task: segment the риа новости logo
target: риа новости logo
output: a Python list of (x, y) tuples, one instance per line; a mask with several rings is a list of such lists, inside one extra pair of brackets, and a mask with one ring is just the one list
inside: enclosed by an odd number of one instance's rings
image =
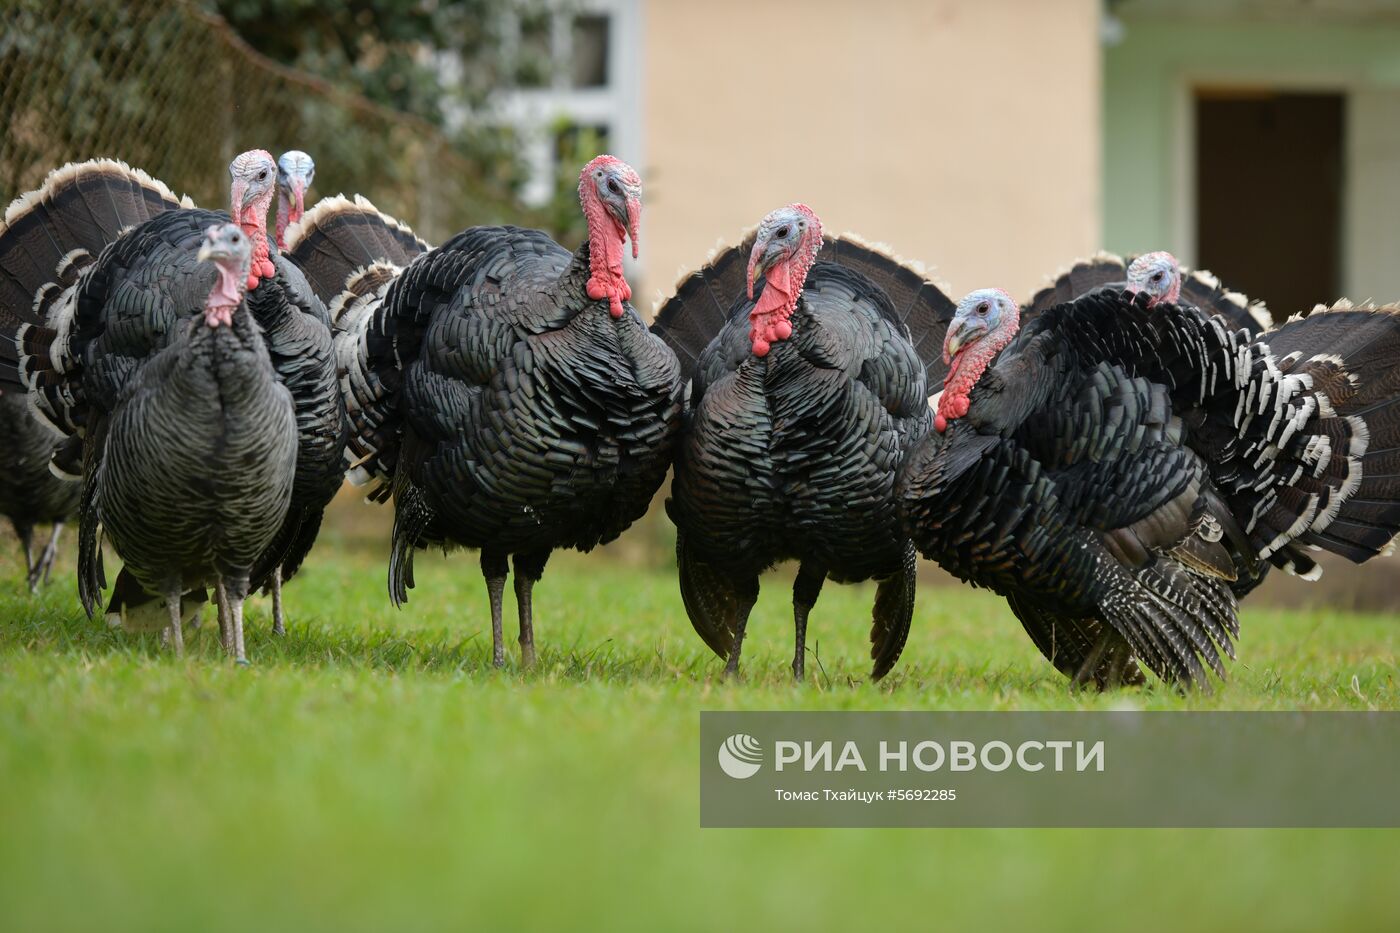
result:
[(732, 778), (743, 779), (751, 777), (760, 769), (763, 757), (761, 744), (751, 735), (741, 733), (732, 735), (721, 744), (718, 754), (718, 762), (725, 774)]

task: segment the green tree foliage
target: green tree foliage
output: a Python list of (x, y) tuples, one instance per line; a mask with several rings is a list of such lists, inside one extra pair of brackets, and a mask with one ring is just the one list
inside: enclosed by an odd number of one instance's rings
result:
[[(355, 90), (374, 102), (418, 116), (444, 129), (446, 111), (454, 105), (478, 114), (489, 107), (492, 91), (499, 86), (504, 67), (500, 57), (499, 27), (504, 13), (521, 0), (359, 0), (330, 4), (315, 0), (203, 0), (212, 11), (224, 17), (255, 50), (279, 62)], [(478, 167), (484, 180), (516, 191), (524, 178), (509, 136), (473, 120), (452, 133), (455, 146)], [(455, 53), (452, 82), (445, 80), (444, 54)]]

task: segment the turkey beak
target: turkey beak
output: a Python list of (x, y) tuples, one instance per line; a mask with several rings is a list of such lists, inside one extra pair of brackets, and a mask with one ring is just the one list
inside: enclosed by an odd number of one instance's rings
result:
[(226, 247), (205, 242), (201, 246), (197, 254), (197, 261), (201, 262), (227, 260), (233, 255)]
[(752, 301), (754, 294), (754, 287), (759, 280), (772, 265), (771, 255), (767, 248), (767, 241), (757, 241), (751, 253), (748, 269), (748, 277), (747, 292), (748, 298)]
[(968, 325), (967, 318), (958, 318), (952, 322), (945, 337), (943, 356), (944, 364), (950, 365), (959, 352), (982, 336), (983, 328)]

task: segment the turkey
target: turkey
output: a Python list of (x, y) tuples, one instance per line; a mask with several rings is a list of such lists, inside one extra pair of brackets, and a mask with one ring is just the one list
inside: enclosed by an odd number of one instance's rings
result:
[(897, 469), (910, 446), (928, 431), (931, 421), (925, 383), (942, 375), (938, 349), (955, 307), (941, 289), (918, 272), (850, 236), (824, 240), (819, 218), (805, 205), (795, 203), (766, 215), (750, 243), (721, 251), (707, 266), (683, 280), (652, 328), (676, 350), (692, 387), (667, 510), (678, 529), (677, 550), (682, 598), (693, 627), (710, 648), (726, 661), (726, 675), (737, 673), (748, 616), (758, 597), (760, 573), (782, 560), (800, 562), (793, 592), (795, 630), (794, 677), (803, 679), (807, 620), (827, 577), (842, 583), (877, 579), (871, 638), (874, 678), (885, 676), (899, 658), (910, 626), (915, 595), (915, 550), (899, 524), (893, 492)]
[[(315, 543), (325, 510), (343, 483), (346, 471), (345, 452), (349, 427), (339, 385), (330, 315), (295, 262), (279, 254), (272, 256), (275, 276), (248, 294), (248, 307), (265, 335), (277, 377), (291, 391), (299, 431), (296, 480), (287, 517), (275, 540), (253, 569), (253, 586), (270, 591), (273, 601), (273, 633), (286, 634), (281, 588), (298, 570)], [(315, 171), (308, 155), (293, 150), (283, 155), (278, 168), (279, 209), (277, 226), (282, 227), (282, 206), (291, 201), (290, 219), (301, 220), (304, 191)], [(262, 235), (267, 205), (242, 222), (255, 235)]]
[(286, 232), (290, 227), (300, 222), (304, 214), (305, 193), (310, 187), (314, 179), (315, 167), (314, 162), (308, 154), (299, 150), (288, 150), (277, 159), (277, 179), (278, 205), (275, 226), (275, 241), (279, 251), (287, 252)]
[(1273, 326), (1272, 316), (1263, 302), (1250, 300), (1241, 293), (1225, 289), (1214, 275), (1206, 271), (1183, 269), (1171, 252), (1157, 251), (1143, 254), (1128, 262), (1113, 254), (1102, 252), (1086, 260), (1080, 260), (1033, 296), (1022, 312), (1023, 321), (1028, 322), (1049, 308), (1080, 297), (1097, 289), (1114, 289), (1146, 292), (1152, 304), (1163, 302), (1192, 305), (1221, 318), (1233, 329), (1243, 328), (1254, 336)]
[[(7, 391), (0, 388), (0, 513), (10, 519), (24, 551), (29, 589), (34, 592), (47, 581), (56, 556), (59, 537), (64, 524), (76, 515), (79, 492), (78, 485), (54, 476), (49, 469), (50, 458), (60, 436), (31, 413), (25, 395), (12, 387)], [(49, 539), (36, 558), (34, 551), (34, 531), (36, 524), (53, 524)]]
[[(102, 438), (93, 435), (94, 422), (103, 424), (132, 375), (167, 344), (181, 318), (198, 313), (207, 294), (189, 284), (202, 276), (195, 255), (206, 228), (230, 220), (226, 213), (196, 210), (143, 173), (111, 160), (97, 160), (56, 170), (42, 188), (13, 204), (0, 246), (0, 322), (21, 334), (25, 382), (36, 410), (69, 437), (54, 454), (54, 468), (88, 481), (100, 460)], [(345, 420), (336, 377), (328, 314), (293, 264), (269, 251), (264, 227), (277, 171), (270, 154), (256, 149), (238, 156), (231, 165), (231, 201), (252, 250), (246, 303), (266, 341), (278, 377), (292, 393), (298, 424), (297, 482), (283, 525), (253, 568), (251, 585), (273, 587), (276, 624), (281, 629), (279, 578), (294, 571), (314, 539), (320, 515), (342, 480)], [(136, 628), (164, 621), (159, 591), (149, 591), (124, 571), (117, 579), (107, 617)], [(80, 592), (89, 611), (102, 584), (96, 564), (96, 525), (89, 524), (94, 536), (79, 543), (91, 562), (79, 574)], [(195, 590), (185, 602), (194, 605), (207, 597)], [(85, 464), (85, 447), (97, 457)]]
[(669, 469), (681, 416), (683, 389), (678, 361), (632, 307), (622, 265), (624, 238), (630, 238), (636, 256), (641, 187), (636, 171), (612, 156), (599, 156), (583, 168), (578, 189), (589, 237), (572, 255), (542, 232), (511, 227), (473, 227), (414, 259), (409, 255), (417, 239), (364, 202), (309, 213), (291, 247), (321, 295), (344, 288), (334, 301), (343, 389), (351, 421), (352, 479), (375, 484), (370, 498), (395, 502), (388, 589), (397, 606), (413, 585), (413, 550), (430, 545), (478, 548), (491, 606), (494, 665), (504, 665), (501, 612), (509, 558), (513, 557), (523, 665), (535, 663), (531, 594), (553, 549), (568, 547), (585, 551), (614, 539), (643, 514)]
[[(240, 663), (246, 660), (241, 614), (253, 563), (272, 541), (286, 514), (296, 467), (296, 427), (290, 394), (277, 378), (263, 337), (244, 300), (255, 250), (252, 240), (234, 223), (210, 225), (196, 256), (198, 265), (165, 263), (164, 276), (184, 274), (166, 284), (170, 296), (206, 295), (202, 314), (174, 316), (165, 344), (135, 367), (121, 353), (121, 313), (93, 320), (88, 313), (103, 307), (89, 300), (94, 283), (128, 273), (126, 283), (145, 282), (140, 263), (128, 265), (140, 246), (173, 245), (190, 218), (183, 211), (161, 214), (103, 252), (80, 289), (71, 323), (76, 332), (97, 332), (86, 354), (71, 363), (82, 368), (95, 402), (105, 382), (120, 382), (120, 391), (88, 410), (79, 577), (90, 589), (101, 572), (96, 548), (97, 522), (124, 562), (123, 569), (148, 592), (162, 595), (169, 615), (168, 633), (177, 655), (183, 653), (181, 596), (191, 588), (215, 586), (225, 647)], [(140, 250), (142, 258), (157, 258), (163, 250)]]
[(1313, 579), (1320, 570), (1307, 552), (1324, 548), (1359, 563), (1384, 550), (1400, 527), (1400, 377), (1393, 364), (1400, 347), (1400, 307), (1356, 308), (1344, 302), (1252, 337), (1193, 307), (1153, 301), (1147, 293), (1104, 288), (1047, 310), (1020, 329), (1017, 305), (1001, 290), (974, 291), (961, 302), (944, 344), (951, 368), (938, 403), (934, 432), (909, 455), (897, 489), (906, 525), (921, 552), (961, 578), (1003, 594), (1039, 650), (1076, 684), (1105, 688), (1142, 679), (1137, 662), (1179, 687), (1209, 686), (1209, 671), (1223, 678), (1238, 630), (1236, 603), (1273, 565)]

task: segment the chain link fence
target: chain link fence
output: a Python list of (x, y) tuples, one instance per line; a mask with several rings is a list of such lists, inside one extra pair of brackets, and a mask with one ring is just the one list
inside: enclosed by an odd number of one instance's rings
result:
[(154, 175), (206, 208), (227, 206), (227, 163), (241, 150), (260, 147), (276, 154), (294, 148), (309, 152), (317, 163), (316, 195), (361, 192), (435, 243), (467, 225), (500, 221), (514, 214), (515, 204), (507, 186), (487, 179), (430, 123), (380, 106), (354, 93), (270, 61), (246, 45), (223, 20), (183, 0), (0, 0), (0, 205), (40, 184), (50, 170), (66, 162), (102, 156), (119, 158)]

